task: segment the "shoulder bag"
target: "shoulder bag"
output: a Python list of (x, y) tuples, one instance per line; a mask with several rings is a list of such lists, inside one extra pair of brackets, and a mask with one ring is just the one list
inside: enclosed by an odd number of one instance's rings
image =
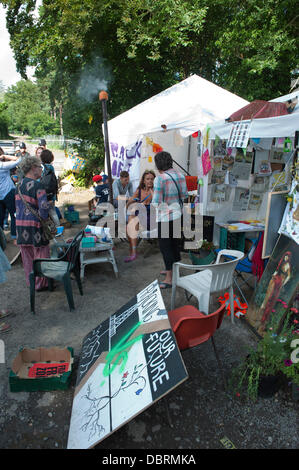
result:
[(181, 209), (182, 211), (183, 209), (183, 201), (181, 197), (180, 191), (178, 185), (173, 177), (168, 172), (164, 171), (164, 173), (166, 173), (173, 181), (175, 185), (178, 192), (179, 202)]
[(44, 237), (47, 241), (49, 241), (53, 239), (57, 233), (57, 229), (54, 221), (50, 215), (49, 215), (47, 219), (43, 219), (40, 215), (37, 210), (33, 209), (27, 202), (24, 198), (20, 190), (20, 186), (18, 184), (18, 192), (24, 204), (31, 213), (40, 221)]

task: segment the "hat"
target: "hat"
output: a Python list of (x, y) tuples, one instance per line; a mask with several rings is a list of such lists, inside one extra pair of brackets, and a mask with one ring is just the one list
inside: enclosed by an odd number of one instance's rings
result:
[(39, 146), (46, 146), (46, 140), (44, 139), (40, 139), (39, 144)]
[(95, 182), (103, 181), (101, 180), (103, 179), (101, 175), (96, 175), (91, 179)]
[(104, 174), (102, 174), (102, 179), (104, 183), (108, 178), (108, 175)]
[(24, 142), (21, 142), (19, 146), (20, 149), (26, 149), (26, 146)]

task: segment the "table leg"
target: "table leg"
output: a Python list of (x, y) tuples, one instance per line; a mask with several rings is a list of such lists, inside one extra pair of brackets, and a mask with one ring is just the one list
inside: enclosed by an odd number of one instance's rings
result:
[(84, 275), (84, 271), (85, 267), (84, 262), (84, 253), (81, 252), (80, 255), (80, 277), (83, 281)]

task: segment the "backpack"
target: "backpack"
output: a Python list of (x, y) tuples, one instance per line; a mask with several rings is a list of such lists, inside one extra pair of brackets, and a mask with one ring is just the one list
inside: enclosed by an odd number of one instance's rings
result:
[(48, 200), (50, 200), (57, 196), (56, 195), (58, 191), (58, 185), (56, 176), (52, 168), (46, 167), (45, 165), (42, 175), (40, 179), (40, 181), (43, 185), (46, 191), (47, 196)]

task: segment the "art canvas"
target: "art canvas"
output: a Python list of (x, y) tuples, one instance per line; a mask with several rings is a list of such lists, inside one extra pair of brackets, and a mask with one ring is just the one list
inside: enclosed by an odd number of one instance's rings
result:
[(288, 202), (285, 211), (281, 225), (278, 233), (282, 233), (293, 239), (299, 245), (299, 192), (297, 188), (299, 189), (298, 183), (294, 179), (291, 190), (289, 194), (292, 199), (292, 203)]
[(95, 328), (84, 338), (80, 357), (67, 446), (70, 449), (84, 449), (93, 447), (185, 380), (188, 376), (170, 324), (158, 283), (154, 281), (114, 314)]
[(298, 247), (297, 243), (284, 235), (280, 235), (262, 276), (255, 291), (253, 299), (247, 314), (247, 319), (260, 335), (263, 335), (267, 330), (273, 316), (279, 316), (286, 312), (295, 294), (298, 287), (299, 279), (299, 266)]

